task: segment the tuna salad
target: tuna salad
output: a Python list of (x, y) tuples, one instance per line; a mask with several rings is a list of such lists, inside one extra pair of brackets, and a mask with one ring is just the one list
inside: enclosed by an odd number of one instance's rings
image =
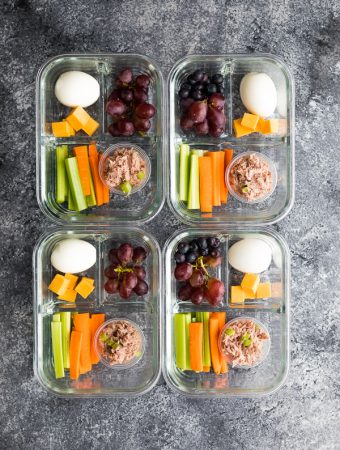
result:
[(268, 333), (259, 325), (250, 319), (239, 319), (226, 326), (222, 333), (220, 344), (223, 353), (232, 364), (232, 367), (239, 366), (253, 366), (260, 362), (263, 356), (263, 343), (269, 339)]
[(141, 157), (140, 153), (132, 148), (125, 148), (123, 147), (118, 149), (110, 156), (105, 161), (103, 171), (103, 176), (106, 183), (109, 188), (120, 189), (127, 194), (131, 192), (132, 188), (140, 185), (146, 176), (146, 161)]
[(134, 358), (141, 356), (142, 348), (142, 338), (141, 333), (130, 321), (122, 320), (112, 320), (103, 327), (99, 332), (97, 346), (101, 359), (110, 365), (122, 365), (131, 363)]
[(258, 154), (256, 153), (252, 153), (243, 156), (236, 160), (232, 165), (229, 172), (229, 182), (232, 189), (237, 195), (243, 198), (247, 201), (253, 201), (261, 199), (271, 193), (273, 185), (273, 175), (270, 167), (267, 161)]

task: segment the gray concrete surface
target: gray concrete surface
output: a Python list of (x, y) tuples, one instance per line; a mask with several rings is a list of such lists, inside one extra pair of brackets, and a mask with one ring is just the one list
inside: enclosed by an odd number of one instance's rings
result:
[[(223, 449), (340, 449), (339, 380), (339, 226), (339, 142), (340, 6), (337, 0), (234, 1), (208, 0), (203, 1), (90, 1), (6, 0), (1, 2), (0, 61), (0, 102), (1, 106), (0, 135), (0, 204), (1, 254), (0, 291), (0, 448), (13, 449)], [(296, 202), (291, 214), (276, 227), (289, 242), (292, 254), (292, 309), (291, 371), (285, 387), (270, 397), (254, 400), (237, 399), (214, 401), (194, 401), (172, 394), (162, 379), (151, 393), (136, 400), (65, 400), (52, 397), (42, 389), (34, 378), (32, 368), (33, 325), (32, 320), (31, 255), (35, 240), (50, 224), (38, 209), (35, 193), (35, 78), (38, 68), (47, 58), (60, 53), (89, 51), (143, 53), (157, 59), (165, 75), (177, 59), (189, 53), (213, 53), (265, 51), (279, 55), (289, 64), (296, 79)], [(155, 221), (146, 226), (163, 242), (179, 225), (166, 206)]]

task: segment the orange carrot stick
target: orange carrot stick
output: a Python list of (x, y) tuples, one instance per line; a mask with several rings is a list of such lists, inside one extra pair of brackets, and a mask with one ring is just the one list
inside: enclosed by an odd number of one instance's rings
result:
[(212, 316), (209, 320), (210, 347), (212, 364), (215, 373), (218, 375), (221, 373), (221, 365), (218, 345), (219, 333), (219, 322), (217, 318)]
[(90, 144), (89, 147), (89, 156), (97, 156), (98, 158), (98, 152), (95, 144)]
[(91, 345), (90, 349), (91, 361), (92, 364), (96, 364), (98, 363), (100, 359), (97, 355), (94, 348), (94, 341), (93, 343), (94, 336), (98, 328), (104, 323), (105, 319), (105, 314), (92, 314), (90, 320), (89, 320), (91, 336)]
[(100, 178), (98, 168), (98, 156), (94, 155), (90, 155), (92, 156), (89, 156), (89, 161), (94, 185), (96, 198), (97, 202), (97, 206), (99, 206), (103, 204), (103, 184)]
[[(233, 158), (234, 150), (232, 149), (224, 149), (225, 158), (225, 173)], [(226, 185), (226, 203), (228, 200), (228, 190)]]
[(218, 153), (220, 157), (219, 165), (220, 169), (220, 191), (221, 203), (226, 203), (227, 193), (227, 189), (225, 181), (225, 153), (222, 151), (218, 152)]
[(203, 322), (195, 322), (189, 324), (189, 350), (191, 370), (198, 371), (200, 372), (203, 371), (203, 351), (202, 353), (203, 345)]
[[(104, 204), (109, 203), (110, 197), (110, 193), (109, 188), (105, 185), (107, 184), (102, 183), (103, 201)], [(102, 153), (100, 153), (99, 156), (99, 164), (102, 157)]]
[(200, 190), (200, 206), (201, 212), (212, 212), (213, 204), (213, 183), (212, 162), (212, 158), (208, 157), (199, 157), (199, 176), (200, 182), (199, 186)]
[(203, 372), (210, 372), (210, 367), (208, 366), (203, 366)]
[(77, 162), (79, 174), (83, 192), (85, 196), (89, 196), (91, 192), (90, 183), (90, 171), (87, 146), (79, 146), (73, 148), (73, 152), (77, 159)]
[(80, 372), (81, 374), (89, 372), (92, 368), (91, 359), (91, 346), (90, 348), (91, 341), (91, 337), (89, 321), (89, 313), (81, 313), (83, 314), (78, 314), (74, 316), (74, 327), (75, 331), (81, 332), (83, 335), (80, 357)]
[(82, 343), (83, 334), (80, 332), (72, 330), (70, 340), (70, 379), (77, 380), (80, 374), (80, 358)]
[[(220, 334), (226, 322), (226, 312), (222, 311), (224, 312), (216, 312), (219, 324), (219, 334)], [(227, 373), (228, 371), (228, 367), (227, 362), (223, 354), (220, 352), (221, 372), (221, 374)]]
[(220, 174), (219, 163), (220, 157), (218, 153), (219, 152), (208, 152), (208, 156), (212, 158), (212, 168), (213, 190), (213, 206), (220, 206), (221, 204), (220, 191)]

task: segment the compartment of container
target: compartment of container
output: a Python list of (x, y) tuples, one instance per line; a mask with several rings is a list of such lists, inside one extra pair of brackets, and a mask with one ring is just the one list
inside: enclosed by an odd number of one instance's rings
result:
[[(53, 393), (61, 396), (94, 397), (134, 396), (144, 393), (151, 389), (158, 379), (160, 372), (160, 304), (161, 300), (160, 251), (157, 243), (152, 236), (137, 228), (127, 228), (123, 231), (117, 228), (87, 229), (77, 227), (65, 229), (58, 229), (43, 235), (36, 247), (34, 254), (34, 310), (35, 332), (34, 370), (37, 378), (44, 388)], [(62, 320), (58, 316), (70, 312), (73, 329), (79, 331), (76, 321), (79, 315), (88, 313), (90, 319), (104, 315), (100, 321), (112, 319), (132, 320), (141, 330), (144, 338), (144, 351), (140, 360), (131, 367), (124, 368), (108, 367), (98, 360), (93, 344), (93, 338), (96, 330), (92, 327), (90, 339), (90, 355), (92, 362), (92, 370), (82, 369), (85, 373), (71, 379), (70, 368), (65, 365), (63, 374), (55, 371), (60, 369), (60, 363), (56, 360), (52, 346), (52, 322)], [(51, 268), (51, 254), (61, 241), (72, 239), (86, 241), (95, 247), (96, 262), (89, 270), (75, 274), (78, 278), (75, 289), (84, 276), (93, 277), (95, 288), (89, 297), (84, 299), (78, 292), (75, 302), (58, 300), (57, 295), (49, 290), (50, 283), (56, 273), (64, 277), (63, 271)], [(123, 299), (118, 294), (112, 295), (108, 301), (104, 292), (104, 269), (106, 265), (107, 253), (111, 246), (129, 242), (135, 246), (142, 246), (147, 252), (146, 259), (139, 264), (145, 268), (148, 290), (144, 296), (131, 295), (128, 299)], [(126, 269), (135, 267), (132, 262), (127, 262), (124, 267)], [(69, 352), (63, 348), (62, 352), (63, 358)], [(86, 350), (84, 358), (89, 356)], [(94, 354), (96, 358), (92, 360)]]
[[(207, 224), (230, 223), (249, 224), (269, 224), (280, 220), (292, 208), (294, 193), (294, 90), (293, 81), (288, 68), (276, 57), (269, 55), (228, 55), (214, 56), (199, 55), (186, 57), (175, 64), (170, 74), (168, 83), (170, 103), (169, 193), (169, 203), (173, 211), (187, 224), (203, 223)], [(180, 149), (188, 144), (190, 159), (196, 149), (212, 152), (228, 149), (234, 150), (225, 159), (223, 170), (224, 177), (230, 158), (235, 157), (245, 152), (258, 152), (270, 158), (277, 171), (277, 186), (268, 199), (255, 203), (236, 200), (229, 194), (225, 200), (225, 187), (221, 187), (221, 202), (214, 198), (212, 211), (205, 211), (200, 202), (189, 202), (191, 162), (181, 164)], [(216, 134), (209, 128), (209, 133), (202, 135), (193, 128), (186, 130), (181, 121), (185, 117), (201, 119), (199, 114), (195, 116), (190, 110), (192, 103), (186, 111), (182, 105), (187, 99), (180, 99), (183, 84), (198, 71), (208, 75), (219, 74), (223, 77), (223, 86), (220, 90), (224, 98), (224, 109), (218, 113), (224, 113), (225, 123), (223, 131)], [(269, 128), (268, 119), (272, 120), (271, 127), (279, 126), (279, 131), (270, 134), (254, 131), (241, 137), (236, 137), (233, 123), (234, 119), (241, 119), (246, 111), (250, 113), (252, 121), (256, 115), (250, 112), (243, 103), (240, 96), (240, 86), (243, 76), (254, 72), (268, 77), (276, 92), (277, 102), (273, 112), (269, 111), (270, 105), (265, 109), (259, 110), (261, 114), (270, 112), (269, 117), (260, 117), (259, 124)], [(214, 100), (204, 86), (202, 99), (197, 102), (207, 103), (208, 119), (209, 127), (215, 116), (209, 116), (211, 110), (221, 109), (223, 105)], [(201, 195), (197, 187), (192, 192), (202, 201)], [(200, 185), (199, 176), (194, 175), (195, 184)], [(213, 172), (211, 178), (218, 177)], [(206, 156), (209, 154), (203, 153), (198, 156)], [(263, 89), (260, 81), (259, 90)]]
[[(89, 54), (87, 55), (61, 55), (50, 60), (40, 69), (37, 80), (37, 195), (39, 204), (45, 214), (54, 221), (85, 223), (110, 223), (126, 221), (145, 222), (155, 216), (162, 206), (164, 194), (163, 184), (164, 172), (163, 150), (164, 144), (164, 112), (163, 81), (161, 73), (152, 60), (139, 55)], [(130, 143), (137, 145), (145, 151), (151, 162), (151, 171), (149, 180), (140, 192), (126, 196), (104, 193), (104, 202), (100, 205), (101, 194), (97, 194), (97, 186), (92, 166), (89, 170), (94, 183), (91, 195), (94, 190), (96, 206), (88, 200), (86, 184), (83, 188), (85, 204), (75, 206), (69, 203), (68, 192), (60, 197), (57, 193), (57, 178), (56, 147), (67, 145), (67, 157), (73, 157), (74, 147), (87, 146), (89, 154), (89, 145), (95, 144), (100, 156), (108, 147), (121, 142), (123, 147)], [(92, 105), (83, 108), (88, 115), (100, 124), (93, 135), (88, 135), (81, 129), (66, 137), (54, 137), (51, 122), (69, 123), (68, 118), (73, 108), (63, 105), (56, 97), (54, 91), (59, 76), (68, 71), (80, 71), (92, 76), (99, 84), (100, 96)], [(111, 135), (108, 129), (113, 120), (117, 121), (124, 117), (129, 121), (134, 120), (135, 102), (125, 102), (125, 114), (114, 119), (107, 113), (107, 104), (112, 88), (116, 85), (119, 74), (125, 67), (131, 69), (134, 81), (120, 88), (135, 91), (135, 79), (139, 74), (148, 76), (150, 82), (146, 99), (157, 109), (155, 115), (150, 119), (151, 127), (147, 132), (136, 131), (131, 135)], [(97, 172), (99, 163), (97, 157), (95, 169)]]
[[(163, 373), (169, 386), (178, 393), (195, 397), (244, 396), (259, 396), (274, 392), (284, 383), (289, 367), (289, 251), (286, 243), (276, 232), (266, 229), (199, 229), (180, 230), (167, 241), (164, 249), (165, 271), (165, 278), (164, 345), (165, 356), (163, 364)], [(174, 274), (176, 264), (174, 257), (179, 243), (195, 240), (199, 237), (218, 236), (225, 244), (225, 256), (219, 273), (225, 288), (225, 294), (217, 306), (205, 300), (199, 305), (192, 304), (191, 299), (179, 302)], [(244, 320), (257, 321), (264, 326), (256, 331), (268, 330), (270, 344), (268, 354), (258, 366), (255, 359), (260, 358), (262, 350), (257, 354), (257, 337), (244, 345), (249, 348), (250, 357), (254, 351), (254, 365), (232, 366), (232, 359), (224, 361), (220, 374), (215, 373), (211, 337), (209, 333), (209, 321), (212, 317), (219, 321), (225, 312), (224, 324), (236, 318)], [(230, 298), (231, 286), (238, 286), (244, 290), (242, 281), (248, 269), (257, 269), (262, 271), (258, 274), (251, 274), (259, 277), (253, 289), (258, 290), (258, 283), (270, 283), (272, 290), (270, 298), (256, 299), (245, 299), (239, 303), (232, 303)], [(191, 357), (188, 338), (189, 334), (188, 323), (179, 329), (176, 314), (182, 314), (183, 321), (194, 322), (205, 322), (201, 328), (203, 333), (202, 364), (209, 362), (208, 366), (202, 365), (202, 370), (191, 370)], [(257, 259), (251, 259), (251, 252), (255, 252), (249, 246), (249, 239), (268, 247), (266, 251), (270, 252), (270, 261), (260, 254)], [(232, 262), (236, 269), (228, 261), (231, 246), (244, 240), (248, 240), (245, 252), (236, 254)], [(218, 333), (214, 336), (219, 338), (223, 325), (219, 323)], [(237, 257), (241, 257), (241, 265), (245, 262), (245, 266), (238, 266)], [(180, 366), (179, 357), (184, 359), (184, 365)], [(210, 357), (204, 349), (208, 344)], [(179, 356), (179, 351), (187, 354)], [(247, 357), (247, 348), (243, 352)], [(206, 342), (206, 331), (209, 337)], [(225, 361), (229, 361), (226, 369)]]

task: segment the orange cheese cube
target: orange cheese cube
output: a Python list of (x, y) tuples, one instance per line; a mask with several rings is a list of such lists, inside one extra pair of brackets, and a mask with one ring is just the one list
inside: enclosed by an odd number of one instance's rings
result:
[(78, 106), (72, 110), (70, 114), (66, 119), (67, 122), (72, 126), (75, 131), (79, 131), (79, 130), (84, 128), (91, 117), (90, 116), (82, 107)]
[(70, 289), (74, 289), (78, 281), (79, 277), (75, 275), (70, 273), (66, 273), (64, 277), (70, 281), (70, 283), (68, 287)]
[(255, 132), (262, 132), (263, 125), (265, 120), (261, 117), (260, 116), (258, 122), (256, 126)]
[(278, 119), (267, 119), (269, 120), (264, 120), (261, 126), (261, 132), (264, 134), (277, 134), (279, 130), (279, 123)]
[(241, 286), (231, 286), (231, 303), (244, 303), (245, 298), (245, 294)]
[(94, 279), (86, 277), (81, 278), (92, 285), (94, 285)]
[(55, 137), (69, 137), (74, 135), (75, 134), (73, 129), (69, 123), (65, 121), (60, 121), (62, 122), (52, 122), (52, 132)]
[(99, 126), (99, 125), (100, 124), (90, 117), (85, 126), (82, 127), (83, 131), (90, 136), (92, 136)]
[(264, 283), (260, 283), (258, 286), (256, 293), (256, 298), (259, 299), (263, 298), (267, 298), (271, 297), (271, 286), (270, 282), (266, 282)]
[(242, 119), (242, 118), (238, 119), (235, 119), (233, 122), (233, 126), (235, 135), (237, 138), (253, 133), (253, 131), (248, 128), (246, 128), (241, 125)]
[(93, 284), (85, 279), (83, 277), (82, 279), (78, 284), (75, 289), (76, 292), (78, 293), (85, 299), (89, 296), (94, 289), (95, 288)]
[(241, 283), (241, 287), (244, 289), (248, 289), (252, 291), (255, 296), (257, 289), (260, 282), (260, 278), (259, 275), (246, 273)]
[(255, 299), (256, 297), (256, 296), (251, 289), (244, 287), (242, 287), (242, 289), (244, 292), (244, 294), (246, 299)]
[(58, 295), (60, 295), (64, 293), (68, 288), (69, 284), (69, 280), (67, 279), (63, 276), (59, 274), (56, 274), (49, 286), (48, 285), (48, 289)]
[(252, 114), (248, 113), (245, 113), (241, 121), (241, 126), (247, 128), (248, 128), (253, 131), (255, 131), (259, 120), (259, 116), (257, 115)]
[(77, 293), (75, 290), (71, 289), (66, 289), (66, 291), (62, 294), (57, 297), (60, 300), (71, 302), (75, 302), (77, 294)]

